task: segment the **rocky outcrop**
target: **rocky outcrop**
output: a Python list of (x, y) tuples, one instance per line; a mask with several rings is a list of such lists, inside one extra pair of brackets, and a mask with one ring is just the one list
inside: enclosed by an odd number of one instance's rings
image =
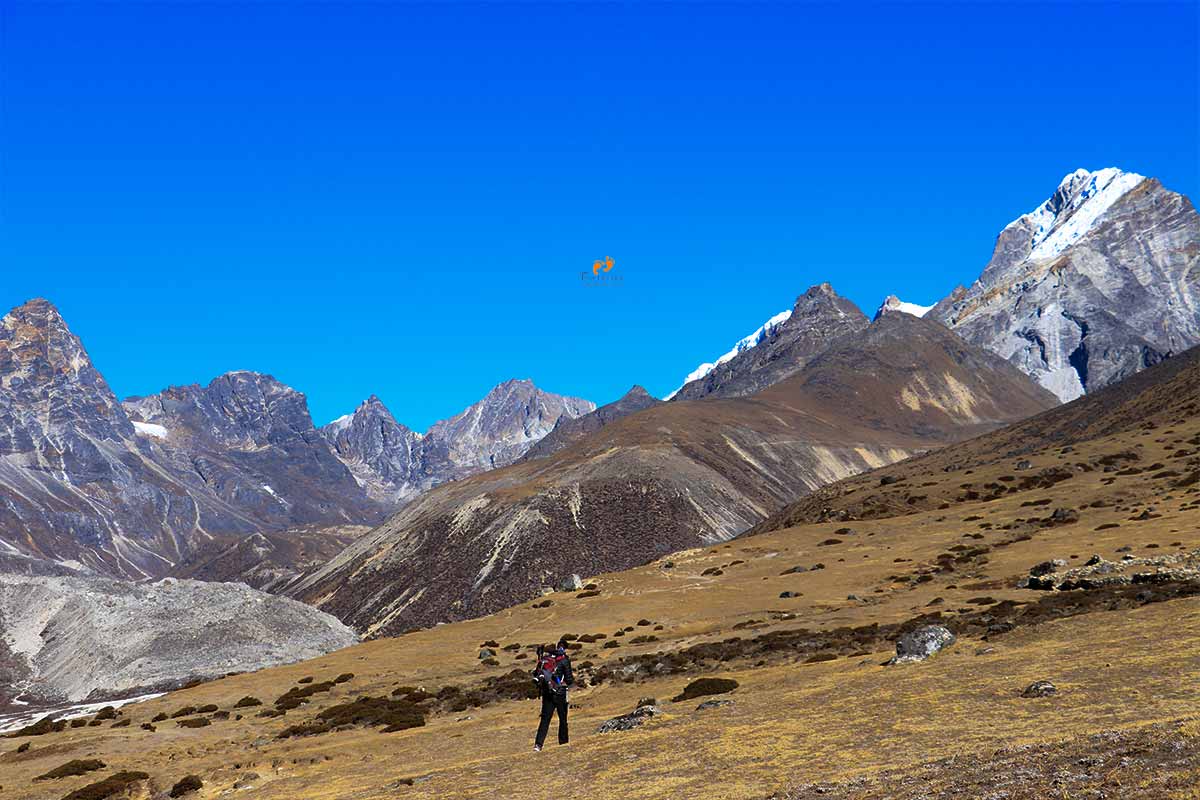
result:
[(1000, 233), (991, 259), (978, 280), (967, 289), (959, 288), (930, 311), (928, 316), (952, 328), (965, 339), (993, 351), (1025, 371), (1065, 402), (1120, 380), (1200, 342), (1200, 219), (1188, 198), (1165, 189), (1157, 180), (1114, 169), (1094, 171), (1078, 170), (1066, 176), (1046, 203), (1011, 223)]
[(528, 459), (545, 457), (559, 451), (588, 435), (617, 420), (654, 406), (662, 402), (652, 396), (641, 386), (635, 384), (621, 399), (578, 417), (561, 417), (551, 432), (531, 447), (523, 458)]
[(45, 300), (32, 300), (0, 319), (0, 559), (23, 573), (46, 573), (48, 568), (33, 562), (47, 562), (72, 570), (131, 577), (160, 576), (214, 534), (279, 529), (307, 523), (372, 522), (382, 518), (384, 508), (370, 501), (312, 425), (303, 396), (264, 375), (231, 372), (206, 387), (181, 387), (121, 404), (56, 309)]
[(588, 414), (596, 408), (590, 401), (545, 392), (528, 380), (509, 380), (493, 388), (486, 396), (454, 417), (436, 423), (424, 436), (398, 423), (377, 396), (370, 397), (354, 413), (330, 423), (321, 430), (338, 455), (372, 497), (397, 506), (434, 486), (515, 462), (562, 423)]
[(699, 399), (709, 397), (744, 397), (762, 390), (798, 372), (814, 357), (840, 337), (866, 328), (869, 320), (853, 303), (837, 295), (827, 282), (812, 287), (797, 299), (790, 314), (778, 316), (707, 370), (703, 367), (671, 397), (672, 401)]
[(750, 398), (714, 399), (696, 403), (663, 403), (614, 421), (559, 452), (438, 487), (423, 495), (326, 564), (284, 589), (289, 595), (315, 603), (368, 635), (391, 635), (413, 627), (486, 614), (534, 597), (572, 574), (593, 575), (646, 563), (674, 551), (722, 541), (737, 535), (795, 496), (833, 481), (1020, 418), (1053, 405), (1055, 399), (1002, 359), (972, 348), (941, 325), (896, 313), (844, 339), (790, 378)]
[(938, 652), (954, 643), (956, 639), (955, 635), (948, 629), (939, 625), (927, 625), (905, 634), (896, 641), (896, 655), (888, 663), (894, 665), (924, 661)]
[(231, 672), (252, 670), (312, 658), (356, 643), (356, 635), (332, 617), (303, 604), (253, 590), (241, 584), (218, 584), (168, 578), (155, 583), (135, 583), (99, 578), (65, 577), (19, 577), (0, 574), (0, 619), (9, 660), (20, 665), (21, 677), (5, 693), (39, 704), (119, 696), (177, 687), (190, 679), (219, 677)]

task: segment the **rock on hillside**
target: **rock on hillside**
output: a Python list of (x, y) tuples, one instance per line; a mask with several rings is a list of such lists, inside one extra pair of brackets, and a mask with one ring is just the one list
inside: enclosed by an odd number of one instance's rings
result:
[(929, 311), (929, 317), (949, 326), (967, 340), (999, 354), (1029, 374), (1065, 402), (1122, 379), (1200, 342), (1200, 219), (1188, 198), (1165, 189), (1157, 180), (1111, 168), (1092, 172), (1080, 169), (1066, 176), (1051, 197), (1035, 210), (1013, 221), (1000, 233), (991, 259), (978, 280), (967, 289), (959, 288)]
[(99, 578), (67, 577), (22, 577), (0, 574), (0, 621), (10, 672), (17, 674), (16, 682), (1, 690), (30, 702), (80, 701), (176, 687), (193, 678), (208, 678), (311, 658), (356, 643), (356, 635), (331, 616), (296, 601), (255, 591), (241, 584), (218, 584), (168, 578), (155, 583), (135, 583)]
[(373, 395), (354, 412), (323, 427), (322, 432), (339, 456), (373, 497), (397, 505), (434, 486), (515, 462), (561, 422), (588, 414), (596, 408), (590, 401), (545, 392), (528, 380), (509, 380), (493, 388), (484, 398), (453, 417), (436, 423), (424, 436), (398, 423), (379, 399)]
[(588, 575), (640, 565), (673, 551), (730, 539), (799, 494), (838, 479), (1028, 415), (1053, 405), (1054, 398), (1005, 361), (971, 347), (940, 325), (897, 313), (839, 342), (837, 356), (815, 359), (796, 375), (753, 397), (664, 403), (612, 422), (559, 452), (442, 486), (426, 493), (322, 567), (286, 588), (288, 594), (314, 603), (369, 635), (392, 635), (414, 626), (486, 614), (527, 599), (573, 573)]
[(802, 369), (808, 361), (840, 337), (866, 328), (869, 320), (853, 303), (837, 295), (828, 282), (811, 287), (797, 299), (790, 314), (777, 316), (755, 334), (743, 341), (708, 370), (703, 367), (671, 397), (673, 401), (699, 399), (707, 397), (740, 397), (750, 395), (784, 379)]
[(528, 459), (544, 457), (563, 449), (578, 440), (621, 418), (662, 403), (639, 385), (635, 385), (619, 399), (582, 416), (573, 418), (561, 417), (551, 432), (529, 449), (524, 458)]

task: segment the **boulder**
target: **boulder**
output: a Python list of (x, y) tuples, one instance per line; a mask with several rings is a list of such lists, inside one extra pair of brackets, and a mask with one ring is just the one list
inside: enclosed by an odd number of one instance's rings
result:
[(900, 637), (896, 644), (896, 656), (890, 660), (888, 664), (899, 664), (923, 661), (943, 649), (951, 645), (956, 641), (956, 637), (949, 629), (939, 625), (929, 625), (917, 629)]
[(1029, 685), (1022, 691), (1021, 696), (1027, 698), (1033, 698), (1046, 697), (1057, 693), (1057, 688), (1052, 682), (1044, 680), (1038, 680)]
[(708, 700), (698, 705), (696, 709), (697, 711), (701, 711), (715, 708), (730, 705), (732, 705), (734, 701), (730, 700)]
[(478, 657), (481, 661), (489, 658), (494, 658), (496, 655), (495, 651), (489, 648), (484, 648), (480, 650)]
[(605, 733), (630, 730), (643, 724), (649, 719), (661, 712), (656, 705), (643, 705), (631, 712), (608, 720), (600, 725), (597, 730), (598, 733)]
[(578, 591), (584, 588), (584, 583), (581, 577), (577, 574), (572, 574), (561, 581), (558, 587), (559, 591), (567, 592), (574, 591)]
[(1061, 568), (1066, 566), (1067, 562), (1061, 558), (1052, 560), (1041, 562), (1030, 569), (1030, 576), (1039, 577), (1052, 574), (1056, 572)]

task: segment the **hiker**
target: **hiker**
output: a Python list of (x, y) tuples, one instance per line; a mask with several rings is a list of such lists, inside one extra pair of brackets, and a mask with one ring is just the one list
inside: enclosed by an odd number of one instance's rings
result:
[(551, 719), (556, 710), (559, 718), (558, 741), (560, 745), (568, 744), (568, 687), (574, 685), (574, 679), (565, 639), (561, 639), (556, 646), (547, 647), (539, 646), (537, 653), (538, 659), (533, 674), (540, 691), (542, 701), (540, 721), (534, 745), (535, 752), (541, 751), (548, 731)]

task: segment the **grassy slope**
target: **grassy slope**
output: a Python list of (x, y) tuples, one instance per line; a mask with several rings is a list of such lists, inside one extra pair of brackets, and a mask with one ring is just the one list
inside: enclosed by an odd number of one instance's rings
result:
[[(1157, 427), (1118, 431), (1098, 440), (1029, 454), (1032, 469), (1017, 472), (1010, 457), (953, 470), (908, 471), (894, 491), (924, 496), (902, 516), (792, 527), (670, 557), (673, 569), (657, 564), (597, 578), (602, 595), (584, 600), (560, 593), (550, 608), (535, 609), (528, 603), (489, 617), (368, 643), (314, 661), (216, 681), (129, 709), (132, 728), (85, 728), (29, 739), (0, 741), (0, 781), (6, 798), (58, 798), (94, 779), (83, 777), (34, 784), (31, 778), (73, 758), (103, 758), (111, 769), (146, 770), (161, 789), (193, 771), (207, 782), (201, 797), (216, 797), (249, 771), (260, 776), (236, 796), (296, 799), (519, 797), (551, 787), (557, 796), (597, 800), (664, 797), (755, 798), (810, 782), (888, 776), (923, 775), (920, 764), (955, 755), (990, 756), (996, 749), (1188, 718), (1176, 734), (1191, 742), (1200, 737), (1195, 689), (1200, 683), (1200, 597), (1103, 610), (989, 637), (962, 637), (954, 647), (925, 664), (883, 668), (887, 644), (875, 644), (868, 653), (810, 665), (784, 653), (759, 666), (747, 659), (690, 665), (689, 672), (580, 690), (573, 696), (573, 744), (529, 753), (538, 704), (522, 700), (433, 716), (426, 727), (387, 735), (364, 728), (281, 742), (273, 735), (338, 700), (388, 692), (396, 684), (465, 686), (529, 663), (502, 651), (500, 668), (480, 666), (477, 647), (487, 639), (525, 644), (566, 633), (613, 632), (644, 618), (663, 625), (659, 642), (608, 649), (588, 644), (575, 658), (603, 664), (622, 656), (680, 649), (693, 643), (802, 627), (817, 631), (911, 619), (939, 596), (947, 619), (979, 613), (978, 596), (1032, 602), (1046, 596), (1013, 585), (1034, 563), (1055, 557), (1080, 565), (1094, 552), (1116, 560), (1123, 545), (1139, 558), (1200, 549), (1200, 511), (1196, 486), (1175, 488), (1180, 477), (1197, 468), (1200, 420), (1193, 416), (1162, 417)], [(357, 677), (312, 704), (272, 720), (219, 721), (194, 731), (163, 722), (153, 734), (137, 728), (156, 713), (211, 702), (227, 708), (247, 693), (270, 701), (305, 675), (329, 678), (350, 671)], [(730, 706), (699, 712), (696, 701), (664, 705), (665, 715), (632, 732), (598, 735), (594, 729), (604, 719), (632, 709), (639, 697), (669, 698), (698, 676), (730, 676), (741, 682)], [(1160, 463), (1164, 467), (1124, 475), (1094, 467), (1048, 488), (1033, 487), (988, 502), (964, 500), (963, 482), (981, 485), (1051, 467), (1099, 464), (1100, 457), (1124, 450), (1139, 454), (1134, 469)], [(1133, 762), (1100, 775), (1114, 796), (1196, 797), (1185, 788), (1154, 795), (1145, 785), (1156, 777)], [(930, 570), (939, 554), (961, 543), (990, 547), (985, 556), (919, 584), (906, 578)], [(1200, 784), (1195, 760), (1155, 768), (1184, 787)], [(1018, 691), (1037, 678), (1055, 681), (1061, 694), (1046, 699), (1020, 699)], [(1079, 522), (1044, 529), (1036, 521), (1059, 507), (1079, 510)], [(837, 797), (884, 796), (866, 784), (837, 789)], [(1051, 785), (1031, 779), (1028, 797), (1050, 796)], [(781, 576), (786, 567), (818, 563), (826, 569)], [(28, 753), (11, 753), (23, 740), (33, 743)], [(952, 781), (953, 768), (928, 771)], [(798, 599), (780, 599), (783, 590), (803, 592)], [(418, 778), (414, 786), (395, 786), (400, 778)], [(700, 575), (710, 567), (723, 568), (723, 575)], [(1135, 521), (1150, 506), (1158, 516)]]

